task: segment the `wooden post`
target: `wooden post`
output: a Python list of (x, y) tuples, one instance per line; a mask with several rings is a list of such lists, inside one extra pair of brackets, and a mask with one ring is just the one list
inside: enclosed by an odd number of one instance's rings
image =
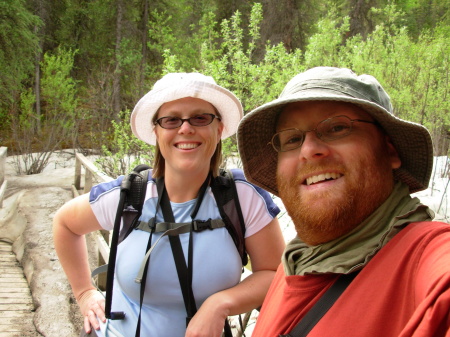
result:
[[(73, 197), (79, 196), (81, 191), (85, 193), (89, 192), (93, 184), (94, 178), (100, 182), (107, 182), (113, 180), (113, 179), (102, 172), (90, 161), (81, 153), (76, 153), (75, 158), (75, 172), (74, 183), (72, 186)], [(109, 258), (111, 231), (101, 230), (91, 233), (94, 239), (97, 247), (93, 254), (98, 254), (98, 266), (101, 266), (109, 262)], [(106, 290), (106, 284), (107, 274), (99, 274), (97, 277), (97, 284), (100, 289)], [(82, 185), (82, 168), (84, 168), (84, 181)], [(1, 147), (0, 152), (1, 154)]]
[(93, 177), (92, 172), (86, 168), (85, 173), (84, 187), (83, 192), (85, 193), (89, 192), (92, 187), (92, 183)]
[(81, 169), (82, 163), (80, 158), (79, 157), (79, 153), (76, 153), (75, 160), (75, 176), (74, 185), (76, 190), (81, 190)]
[[(94, 178), (95, 177), (97, 181), (104, 182), (114, 180), (102, 172), (90, 161), (81, 153), (76, 153), (75, 172), (75, 177), (73, 191), (74, 196), (78, 196), (81, 189), (85, 193), (90, 191), (92, 187)], [(110, 231), (103, 230), (92, 233), (98, 246), (98, 266), (108, 263), (109, 257)], [(106, 288), (106, 274), (99, 274), (98, 277), (97, 282), (100, 289), (105, 290)], [(84, 184), (82, 189), (81, 183), (82, 177), (82, 167), (84, 167)]]

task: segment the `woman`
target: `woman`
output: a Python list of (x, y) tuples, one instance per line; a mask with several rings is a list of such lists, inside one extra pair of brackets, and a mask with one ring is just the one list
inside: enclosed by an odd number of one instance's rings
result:
[[(134, 282), (145, 255), (150, 235), (147, 231), (135, 230), (118, 246), (112, 309), (127, 313), (124, 320), (105, 320), (104, 297), (91, 284), (84, 234), (101, 229), (112, 229), (119, 196), (119, 180), (97, 185), (90, 193), (71, 200), (56, 213), (54, 220), (54, 238), (56, 250), (83, 315), (85, 332), (100, 336), (134, 336), (137, 325), (141, 336), (173, 337), (192, 336), (220, 337), (226, 317), (246, 312), (261, 305), (279, 262), (284, 246), (284, 242), (276, 216), (280, 211), (266, 192), (250, 184), (238, 173), (235, 180), (246, 228), (245, 245), (250, 258), (253, 273), (240, 283), (242, 266), (241, 260), (230, 234), (224, 228), (179, 234), (186, 261), (191, 238), (192, 252), (192, 289), (198, 311), (187, 324), (185, 306), (169, 239), (163, 236), (150, 255), (142, 306), (141, 323), (138, 324), (140, 301), (140, 285)], [(242, 106), (234, 94), (216, 84), (212, 78), (197, 73), (165, 75), (137, 104), (131, 116), (131, 126), (134, 134), (143, 141), (156, 146), (156, 157), (152, 174), (153, 179), (149, 180), (141, 220), (146, 222), (155, 216), (158, 223), (165, 220), (158, 203), (158, 193), (154, 178), (164, 178), (164, 185), (176, 223), (221, 218), (209, 184), (212, 177), (217, 176), (221, 159), (221, 140), (235, 133), (242, 114)], [(154, 233), (150, 243), (154, 245), (162, 233)], [(195, 206), (199, 207), (196, 215), (191, 218), (191, 213)], [(207, 187), (204, 193), (200, 193), (202, 185)]]

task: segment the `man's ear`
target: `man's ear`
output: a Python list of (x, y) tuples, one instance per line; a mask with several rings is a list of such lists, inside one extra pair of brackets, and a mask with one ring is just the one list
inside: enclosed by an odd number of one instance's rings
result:
[(390, 138), (386, 134), (386, 141), (388, 153), (391, 164), (392, 169), (398, 169), (401, 165), (401, 160), (396, 149), (393, 144)]

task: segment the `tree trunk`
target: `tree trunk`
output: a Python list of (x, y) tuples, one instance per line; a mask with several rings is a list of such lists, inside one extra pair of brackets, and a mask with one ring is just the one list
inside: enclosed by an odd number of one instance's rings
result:
[[(36, 103), (35, 101), (36, 119), (36, 130), (39, 135), (41, 132), (41, 106), (40, 83), (40, 63), (42, 56), (42, 42), (39, 42), (39, 47), (35, 54), (35, 76), (34, 91), (35, 97)], [(35, 32), (38, 36), (38, 29), (39, 28), (35, 27)]]
[(276, 45), (282, 42), (287, 51), (291, 51), (293, 47), (292, 41), (295, 28), (299, 23), (299, 14), (297, 8), (296, 0), (262, 0), (263, 10), (263, 21), (261, 25), (261, 41), (270, 41), (272, 45)]
[(140, 69), (139, 86), (139, 97), (142, 97), (144, 93), (144, 84), (146, 67), (145, 67), (147, 60), (147, 54), (148, 46), (147, 48), (148, 36), (148, 31), (149, 9), (149, 0), (144, 0), (143, 3), (142, 26), (142, 56), (139, 69)]
[(115, 118), (117, 121), (121, 108), (121, 66), (120, 62), (121, 50), (122, 30), (123, 12), (123, 0), (117, 0), (117, 7), (116, 30), (115, 58), (115, 68), (113, 78), (113, 95), (112, 99)]
[(350, 3), (350, 36), (354, 36), (359, 34), (365, 39), (369, 33), (373, 31), (373, 23), (368, 14), (371, 8), (375, 6), (375, 0), (352, 0)]
[[(40, 63), (42, 59), (43, 49), (43, 41), (45, 34), (44, 29), (44, 25), (41, 27), (35, 26), (34, 31), (36, 35), (39, 39), (38, 47), (35, 54), (35, 79), (34, 88), (35, 100), (36, 124), (35, 129), (38, 135), (42, 134), (41, 133), (41, 97), (40, 70)], [(43, 2), (41, 0), (35, 1), (36, 15), (41, 18), (44, 23), (46, 20), (46, 13)]]

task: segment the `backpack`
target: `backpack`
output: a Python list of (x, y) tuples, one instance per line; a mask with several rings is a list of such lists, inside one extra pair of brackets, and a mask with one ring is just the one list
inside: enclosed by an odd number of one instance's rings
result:
[[(155, 219), (153, 218), (148, 222), (138, 221), (143, 208), (148, 180), (153, 178), (149, 178), (150, 168), (146, 165), (138, 165), (132, 172), (123, 178), (120, 189), (120, 197), (115, 220), (112, 238), (108, 265), (101, 266), (92, 272), (92, 276), (107, 271), (105, 314), (108, 319), (123, 319), (125, 315), (123, 312), (111, 312), (113, 285), (117, 249), (117, 245), (125, 239), (133, 230), (138, 229), (145, 230), (152, 221), (154, 226)], [(222, 220), (217, 220), (197, 221), (202, 227), (197, 231), (222, 227), (226, 228), (233, 240), (240, 255), (243, 267), (248, 263), (248, 256), (245, 249), (245, 225), (232, 172), (229, 170), (220, 169), (220, 174), (211, 181), (210, 185), (220, 213)], [(122, 228), (120, 231), (120, 225), (123, 218)]]

